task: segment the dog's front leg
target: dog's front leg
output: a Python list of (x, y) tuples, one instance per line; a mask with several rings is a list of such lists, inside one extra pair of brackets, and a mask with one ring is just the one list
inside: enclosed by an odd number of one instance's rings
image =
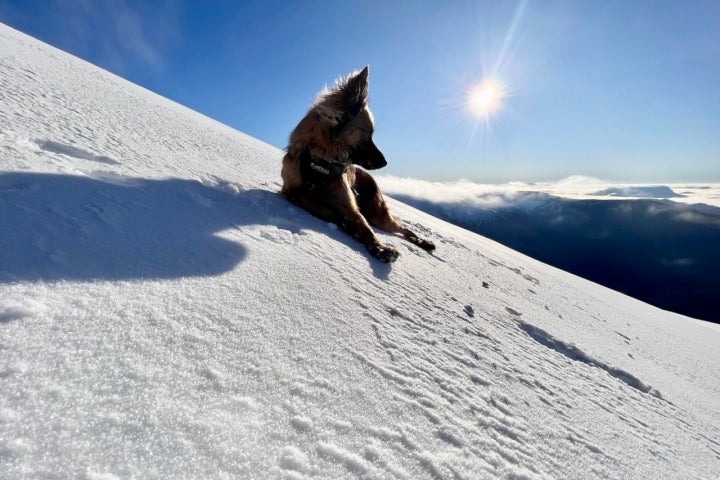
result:
[(393, 263), (399, 256), (399, 252), (395, 249), (382, 244), (376, 237), (370, 226), (362, 215), (358, 210), (350, 210), (345, 213), (344, 220), (340, 225), (343, 230), (357, 239), (366, 246), (367, 250), (376, 258), (381, 261), (387, 263)]
[(390, 214), (382, 194), (377, 184), (371, 175), (360, 169), (355, 170), (355, 186), (359, 193), (359, 198), (356, 200), (364, 217), (373, 225), (381, 229), (391, 232), (401, 234), (406, 239), (412, 243), (427, 251), (433, 251), (436, 247), (431, 241), (418, 237), (415, 233), (403, 225)]
[(336, 200), (335, 206), (342, 217), (342, 219), (339, 225), (344, 231), (357, 239), (366, 246), (367, 249), (374, 257), (383, 262), (388, 263), (394, 262), (399, 256), (399, 252), (393, 248), (384, 245), (378, 240), (369, 224), (360, 211), (349, 183), (344, 176), (342, 181), (332, 188), (330, 198)]

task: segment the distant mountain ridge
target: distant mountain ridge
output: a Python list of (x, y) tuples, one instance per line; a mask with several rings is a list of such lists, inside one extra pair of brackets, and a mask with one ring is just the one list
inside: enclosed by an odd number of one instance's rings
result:
[(684, 195), (676, 193), (669, 186), (628, 186), (626, 187), (612, 187), (590, 194), (596, 196), (608, 196), (627, 197), (644, 198), (657, 199), (680, 198), (684, 197)]
[[(720, 208), (702, 204), (690, 205), (664, 200), (645, 199), (601, 200), (577, 200), (561, 198), (538, 192), (520, 192), (509, 196), (498, 208), (488, 208), (466, 203), (434, 202), (396, 193), (395, 198), (438, 217), (490, 238), (539, 260), (665, 309), (693, 317), (720, 323), (720, 310), (716, 307), (720, 294)], [(638, 187), (638, 193), (667, 196), (666, 188), (645, 190)], [(621, 191), (623, 196), (632, 196), (630, 189), (606, 189), (605, 194)]]

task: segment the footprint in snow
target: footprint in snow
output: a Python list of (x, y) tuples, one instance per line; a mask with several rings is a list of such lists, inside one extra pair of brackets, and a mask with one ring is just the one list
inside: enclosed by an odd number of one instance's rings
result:
[(313, 428), (313, 424), (312, 420), (306, 417), (299, 415), (295, 415), (290, 419), (290, 423), (293, 428), (299, 432), (308, 432)]
[(278, 459), (278, 465), (281, 469), (286, 470), (300, 472), (307, 472), (310, 468), (310, 463), (306, 454), (297, 448), (292, 446), (288, 446), (283, 449), (279, 458)]

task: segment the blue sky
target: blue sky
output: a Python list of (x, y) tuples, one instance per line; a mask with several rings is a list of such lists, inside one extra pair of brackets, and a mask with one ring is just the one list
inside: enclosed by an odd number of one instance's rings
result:
[[(569, 0), (429, 1), (245, 1), (72, 1), (0, 0), (0, 21), (113, 72), (162, 95), (278, 147), (284, 147), (289, 134), (322, 87), (353, 70), (370, 64), (370, 103), (376, 118), (376, 142), (390, 161), (383, 173), (434, 180), (468, 179), (480, 182), (553, 181), (577, 174), (623, 182), (720, 182), (720, 1)], [(487, 76), (493, 76), (505, 94), (500, 107), (488, 117), (475, 117), (467, 107), (468, 93)]]

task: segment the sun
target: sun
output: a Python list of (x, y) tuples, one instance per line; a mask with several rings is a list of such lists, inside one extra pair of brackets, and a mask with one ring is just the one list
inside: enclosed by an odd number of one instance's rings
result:
[(491, 79), (487, 79), (471, 88), (467, 97), (467, 107), (470, 112), (477, 117), (484, 118), (488, 118), (499, 110), (502, 105), (502, 101), (504, 96), (504, 90), (502, 86), (497, 80)]

